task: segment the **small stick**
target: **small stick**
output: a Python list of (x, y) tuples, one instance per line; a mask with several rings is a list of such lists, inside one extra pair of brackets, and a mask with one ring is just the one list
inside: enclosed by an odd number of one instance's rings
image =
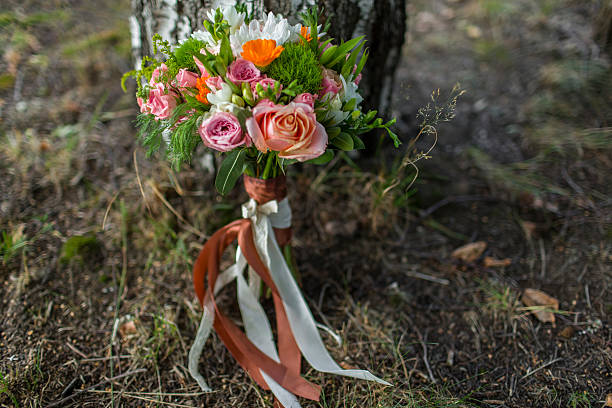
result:
[(584, 286), (585, 290), (585, 294), (587, 302), (589, 309), (593, 308), (591, 302), (590, 297), (588, 284)]
[(519, 380), (522, 380), (528, 377), (545, 368), (559, 361), (563, 360), (563, 358), (558, 358), (556, 359), (544, 364), (538, 368), (532, 371), (530, 371), (528, 370), (527, 374), (520, 378), (522, 379)]
[(66, 402), (85, 392), (90, 391), (100, 386), (119, 379), (129, 376), (141, 373), (148, 371), (143, 368), (132, 371), (129, 371), (123, 374), (114, 377), (108, 378), (83, 390), (79, 390), (73, 394), (69, 396), (59, 400), (47, 406), (47, 408), (51, 408), (61, 406)]
[(412, 271), (404, 270), (403, 273), (408, 276), (411, 277), (428, 281), (436, 283), (447, 286), (451, 283), (449, 280), (443, 278), (439, 278), (429, 275), (414, 271)]
[(82, 357), (82, 358), (86, 359), (89, 357), (84, 353), (68, 342), (65, 342), (66, 346), (75, 353)]
[(541, 264), (542, 262), (541, 269), (541, 279), (544, 279), (546, 271), (546, 254), (543, 241), (541, 238), (539, 241), (540, 252), (541, 256)]
[(130, 355), (124, 355), (120, 356), (111, 356), (103, 357), (85, 358), (80, 361), (82, 363), (88, 362), (103, 361), (107, 361), (111, 359), (122, 359), (131, 358), (134, 356)]

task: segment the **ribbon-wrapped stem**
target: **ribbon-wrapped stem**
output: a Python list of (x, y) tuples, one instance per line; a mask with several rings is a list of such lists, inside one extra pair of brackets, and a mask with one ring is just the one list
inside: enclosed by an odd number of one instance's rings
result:
[[(270, 201), (275, 200), (280, 203), (283, 200), (287, 198), (287, 188), (285, 175), (281, 175), (270, 179), (260, 179), (244, 175), (244, 182), (245, 189), (250, 198), (255, 200), (260, 206)], [(281, 228), (273, 227), (278, 244), (282, 251), (284, 257), (293, 275), (301, 288), (302, 285), (301, 276), (298, 270), (293, 255), (293, 251), (291, 243), (292, 233), (292, 226), (285, 228)]]
[[(203, 347), (212, 327), (237, 361), (262, 388), (271, 390), (276, 397), (278, 407), (300, 408), (297, 396), (318, 401), (320, 387), (307, 381), (300, 376), (302, 354), (312, 367), (319, 371), (369, 380), (390, 385), (365, 370), (343, 370), (329, 355), (318, 332), (318, 328), (328, 329), (316, 323), (284, 257), (281, 247), (289, 245), (291, 237), (291, 212), (288, 202), (285, 176), (262, 180), (245, 176), (245, 188), (251, 199), (242, 206), (243, 219), (232, 222), (215, 233), (204, 246), (194, 266), (194, 287), (204, 311), (195, 342), (189, 354), (189, 370), (204, 391), (210, 390), (204, 379), (198, 372), (198, 361)], [(226, 317), (215, 302), (215, 295), (232, 280), (237, 280), (237, 298), (244, 325), (244, 332)], [(274, 302), (276, 317), (278, 348), (274, 341), (270, 323), (258, 299), (262, 281), (269, 288)], [(221, 273), (219, 269), (220, 258), (227, 247), (237, 238), (238, 244), (235, 264)], [(249, 283), (242, 274), (246, 269), (249, 273)]]

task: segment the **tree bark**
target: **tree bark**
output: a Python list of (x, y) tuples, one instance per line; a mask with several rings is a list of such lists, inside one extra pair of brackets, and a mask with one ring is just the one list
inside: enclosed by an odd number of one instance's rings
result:
[[(332, 18), (331, 35), (336, 41), (346, 40), (359, 35), (366, 35), (370, 56), (363, 73), (363, 78), (360, 88), (364, 97), (365, 108), (374, 108), (383, 113), (388, 112), (394, 83), (394, 73), (399, 62), (406, 29), (405, 0), (249, 0), (248, 5), (258, 16), (265, 10), (283, 14), (293, 21), (297, 20), (298, 13), (316, 4), (323, 8), (325, 18)], [(133, 53), (136, 65), (140, 66), (141, 57), (152, 54), (151, 38), (156, 32), (172, 43), (189, 36), (191, 32), (200, 29), (208, 8), (235, 3), (230, 0), (132, 0), (133, 14), (130, 19)]]
[(593, 32), (596, 40), (599, 44), (603, 51), (612, 54), (612, 0), (605, 0), (602, 5), (595, 20)]

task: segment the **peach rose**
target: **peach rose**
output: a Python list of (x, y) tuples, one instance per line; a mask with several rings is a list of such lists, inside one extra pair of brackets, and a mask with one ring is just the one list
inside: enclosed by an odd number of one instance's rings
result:
[(265, 153), (269, 150), (278, 151), (281, 158), (292, 159), (303, 161), (315, 158), (323, 154), (326, 149), (328, 138), (325, 128), (316, 121), (316, 116), (312, 107), (308, 104), (292, 102), (286, 105), (276, 105), (269, 100), (264, 99), (253, 108), (253, 116), (246, 121), (246, 128), (257, 149)]

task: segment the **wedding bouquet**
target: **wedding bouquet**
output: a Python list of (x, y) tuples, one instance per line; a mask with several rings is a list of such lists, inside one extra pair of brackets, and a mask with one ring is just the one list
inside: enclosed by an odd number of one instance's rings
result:
[(378, 128), (385, 129), (397, 147), (400, 141), (390, 128), (396, 120), (383, 123), (376, 111), (362, 112), (359, 107), (363, 99), (357, 89), (368, 54), (362, 36), (337, 44), (325, 34), (331, 24), (318, 25), (318, 12), (314, 9), (301, 15), (302, 24), (291, 25), (281, 16), (270, 13), (262, 20), (252, 19), (246, 12), (246, 6), (211, 10), (204, 24), (205, 30), (194, 32), (191, 37), (174, 46), (157, 35), (153, 37), (155, 53), (163, 53), (163, 61), (145, 57), (140, 70), (129, 72), (123, 77), (136, 76), (138, 85), (137, 98), (141, 112), (137, 121), (141, 136), (149, 154), (162, 149), (176, 167), (190, 160), (199, 143), (225, 155), (216, 178), (216, 188), (223, 194), (229, 191), (243, 172), (252, 177), (265, 179), (285, 173), (286, 167), (297, 161), (323, 164), (331, 160), (337, 150), (345, 151), (364, 148), (360, 135)]
[[(251, 200), (242, 207), (243, 219), (232, 222), (212, 235), (203, 248), (194, 266), (194, 287), (203, 309), (202, 319), (189, 358), (189, 370), (203, 390), (210, 390), (198, 369), (199, 356), (213, 327), (234, 358), (260, 386), (273, 392), (280, 406), (299, 407), (296, 396), (317, 400), (321, 389), (300, 376), (302, 354), (315, 370), (389, 384), (364, 370), (341, 368), (328, 353), (317, 330), (324, 329), (337, 338), (330, 329), (315, 322), (287, 263), (284, 251), (291, 237), (291, 215), (284, 175), (287, 167), (295, 162), (326, 163), (334, 157), (335, 152), (364, 148), (360, 135), (375, 129), (385, 129), (397, 147), (400, 141), (390, 128), (394, 120), (384, 123), (376, 111), (362, 112), (358, 86), (368, 53), (362, 36), (339, 44), (325, 37), (331, 23), (319, 24), (318, 11), (314, 9), (301, 15), (302, 24), (292, 25), (282, 16), (270, 13), (263, 19), (255, 19), (248, 14), (245, 5), (217, 9), (210, 12), (202, 30), (174, 46), (157, 35), (153, 37), (154, 52), (163, 54), (161, 59), (143, 58), (141, 69), (125, 74), (138, 80), (137, 98), (141, 113), (138, 117), (139, 132), (149, 154), (161, 150), (177, 167), (190, 160), (199, 144), (224, 155), (214, 183), (221, 194), (229, 192), (243, 173), (245, 186)], [(215, 295), (234, 279), (237, 283), (237, 300), (242, 316), (244, 332), (226, 316), (215, 302)], [(278, 343), (277, 351), (269, 321), (259, 301), (262, 283), (267, 286), (275, 305)], [(236, 264), (222, 272), (218, 268), (223, 252), (237, 238)], [(248, 283), (243, 274), (248, 270)]]

